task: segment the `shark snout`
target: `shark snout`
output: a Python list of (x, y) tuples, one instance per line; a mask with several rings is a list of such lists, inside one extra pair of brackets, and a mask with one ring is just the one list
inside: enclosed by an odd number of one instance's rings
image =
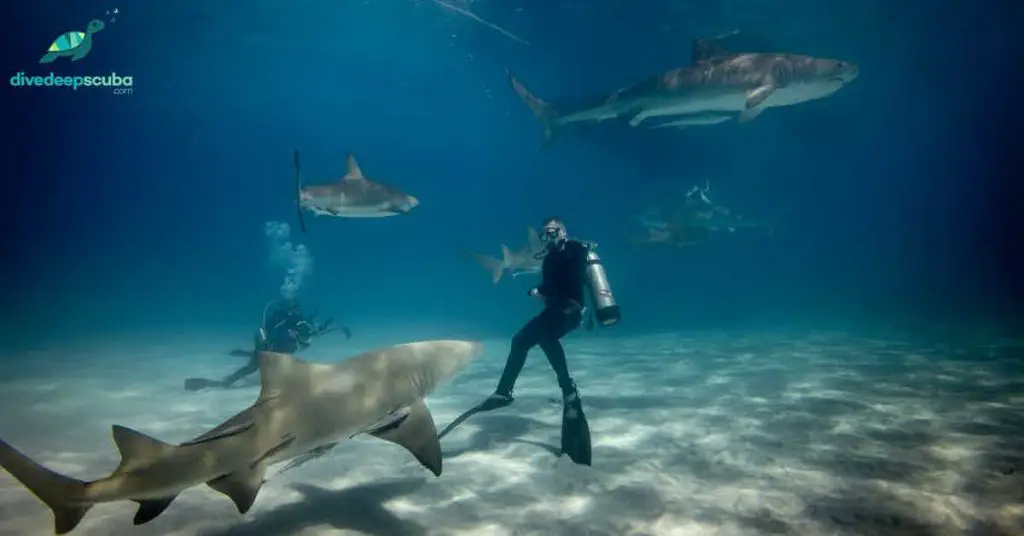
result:
[(407, 196), (402, 202), (398, 204), (396, 208), (398, 212), (404, 214), (409, 212), (418, 207), (420, 203), (416, 197), (412, 196)]

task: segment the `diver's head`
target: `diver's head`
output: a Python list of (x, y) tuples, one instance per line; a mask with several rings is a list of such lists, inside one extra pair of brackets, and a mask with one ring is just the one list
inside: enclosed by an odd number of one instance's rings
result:
[(544, 222), (541, 233), (541, 238), (548, 249), (556, 249), (561, 247), (568, 239), (566, 228), (564, 224), (559, 218), (549, 217)]

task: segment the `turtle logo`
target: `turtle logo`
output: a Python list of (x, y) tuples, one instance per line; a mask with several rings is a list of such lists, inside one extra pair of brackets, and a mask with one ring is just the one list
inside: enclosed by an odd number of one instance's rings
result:
[[(50, 63), (60, 57), (70, 57), (70, 61), (74, 62), (83, 58), (91, 51), (93, 42), (93, 35), (103, 30), (106, 25), (101, 19), (94, 19), (88, 23), (85, 31), (70, 31), (60, 35), (52, 42), (46, 52), (39, 61), (40, 64)], [(107, 12), (108, 15), (116, 15), (118, 11), (116, 8)], [(116, 21), (112, 16), (110, 22)]]

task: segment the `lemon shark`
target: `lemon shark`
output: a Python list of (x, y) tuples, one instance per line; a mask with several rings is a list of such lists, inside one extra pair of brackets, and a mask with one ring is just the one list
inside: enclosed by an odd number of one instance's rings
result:
[(131, 500), (139, 504), (133, 523), (143, 524), (159, 516), (182, 491), (205, 483), (232, 500), (240, 513), (246, 513), (256, 499), (269, 465), (298, 458), (363, 432), (406, 448), (425, 467), (439, 477), (442, 470), (441, 451), (433, 418), (422, 400), (482, 353), (481, 343), (456, 340), (435, 340), (403, 344), (367, 352), (335, 364), (308, 363), (286, 354), (262, 352), (258, 355), (262, 388), (254, 404), (209, 431), (183, 444), (169, 444), (123, 426), (113, 426), (113, 439), (122, 457), (119, 466), (108, 476), (89, 483), (51, 471), (0, 439), (0, 465), (54, 511), (56, 534), (64, 534), (74, 529), (94, 504)]
[(549, 103), (535, 96), (510, 70), (506, 70), (511, 86), (543, 125), (545, 147), (552, 142), (558, 127), (577, 122), (599, 122), (611, 119), (628, 119), (630, 126), (648, 125), (648, 119), (664, 119), (651, 126), (680, 128), (721, 123), (733, 119), (743, 122), (750, 122), (767, 108), (789, 106), (830, 96), (855, 79), (859, 73), (858, 66), (845, 61), (785, 53), (732, 53), (723, 48), (716, 38), (699, 38), (692, 41), (690, 65), (670, 70), (647, 80), (600, 97), (588, 104), (559, 112)]
[(407, 214), (419, 205), (418, 199), (394, 187), (372, 180), (364, 175), (353, 154), (348, 154), (346, 174), (342, 178), (331, 183), (317, 185), (303, 186), (301, 181), (299, 151), (295, 150), (294, 155), (295, 185), (299, 219), (302, 230), (306, 230), (303, 215), (303, 210), (311, 211), (314, 215), (347, 218), (379, 218)]

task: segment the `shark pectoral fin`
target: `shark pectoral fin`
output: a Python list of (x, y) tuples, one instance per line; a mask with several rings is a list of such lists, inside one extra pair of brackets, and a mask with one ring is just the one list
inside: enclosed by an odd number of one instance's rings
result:
[(774, 83), (768, 83), (748, 91), (746, 95), (745, 107), (748, 111), (761, 105), (773, 94), (777, 87)]
[(245, 514), (252, 506), (264, 481), (266, 465), (262, 463), (257, 463), (252, 467), (231, 473), (207, 482), (211, 488), (229, 497), (235, 504), (240, 514)]
[(113, 439), (121, 455), (121, 461), (114, 473), (127, 470), (137, 463), (143, 463), (157, 457), (170, 450), (178, 447), (161, 441), (126, 427), (118, 425), (112, 425), (112, 431)]
[(628, 123), (630, 127), (635, 127), (637, 126), (650, 116), (646, 111), (641, 111), (634, 116)]
[(763, 107), (750, 108), (740, 113), (738, 117), (738, 122), (742, 124), (751, 122), (755, 119), (764, 111), (765, 107), (761, 106)]
[(176, 498), (177, 495), (153, 500), (142, 500), (136, 501), (139, 506), (133, 520), (133, 525), (141, 525), (150, 522), (164, 512)]
[(369, 433), (375, 437), (400, 445), (410, 452), (419, 462), (436, 476), (440, 476), (442, 469), (442, 460), (441, 449), (435, 424), (429, 411), (421, 400), (409, 407), (407, 416), (395, 426), (388, 427)]

